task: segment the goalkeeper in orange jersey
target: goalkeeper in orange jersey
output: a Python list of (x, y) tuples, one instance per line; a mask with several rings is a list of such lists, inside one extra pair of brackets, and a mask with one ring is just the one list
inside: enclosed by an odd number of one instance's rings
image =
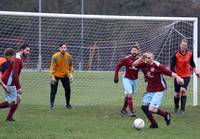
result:
[(59, 79), (61, 81), (65, 91), (66, 107), (68, 109), (72, 109), (72, 107), (70, 103), (70, 97), (71, 93), (70, 80), (71, 82), (73, 75), (72, 77), (73, 69), (73, 61), (72, 57), (67, 51), (67, 44), (63, 43), (64, 44), (59, 45), (59, 52), (58, 52), (54, 54), (53, 55), (51, 59), (50, 72), (51, 87), (50, 96), (50, 108), (53, 109), (54, 107), (55, 96), (56, 96)]

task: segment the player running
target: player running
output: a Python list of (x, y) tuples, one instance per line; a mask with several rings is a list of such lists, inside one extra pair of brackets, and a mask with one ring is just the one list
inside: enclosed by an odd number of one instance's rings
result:
[(68, 109), (72, 109), (72, 107), (70, 103), (70, 97), (71, 93), (70, 80), (72, 79), (73, 67), (73, 61), (72, 57), (67, 51), (67, 44), (63, 44), (59, 45), (59, 52), (56, 53), (52, 56), (50, 68), (51, 89), (50, 94), (50, 108), (53, 109), (54, 107), (55, 96), (56, 96), (59, 79), (61, 81), (65, 91), (66, 107)]
[[(13, 116), (19, 105), (21, 101), (21, 96), (23, 91), (20, 84), (19, 79), (20, 74), (23, 67), (23, 61), (27, 59), (30, 53), (30, 48), (28, 44), (23, 44), (19, 49), (17, 55), (16, 53), (16, 58), (14, 58), (13, 62), (8, 62), (4, 64), (1, 66), (3, 70), (2, 80), (8, 87), (14, 95), (10, 96), (15, 100), (15, 103), (10, 103), (13, 105), (9, 105), (8, 101), (6, 101), (0, 104), (0, 108), (5, 108), (10, 106), (10, 110), (7, 117), (6, 121), (15, 121), (13, 118)], [(5, 66), (6, 65), (8, 66)]]
[(1, 102), (0, 104), (0, 108), (6, 108), (10, 107), (10, 110), (7, 116), (6, 122), (7, 121), (15, 121), (13, 118), (13, 114), (14, 114), (20, 102), (20, 98), (17, 94), (22, 92), (21, 86), (19, 81), (19, 77), (22, 66), (22, 61), (16, 58), (15, 57), (15, 50), (11, 48), (9, 48), (4, 51), (5, 58), (1, 58), (0, 69), (0, 82), (5, 91), (4, 92), (5, 97), (5, 101)]
[(184, 79), (184, 84), (182, 85), (177, 84), (176, 79), (174, 81), (175, 94), (174, 97), (174, 112), (177, 113), (178, 113), (179, 109), (179, 101), (181, 97), (181, 104), (180, 113), (184, 115), (186, 103), (187, 98), (186, 94), (187, 88), (189, 84), (190, 80), (191, 70), (194, 71), (198, 78), (199, 76), (200, 78), (200, 73), (198, 73), (196, 68), (195, 63), (193, 59), (193, 55), (191, 51), (188, 50), (188, 42), (186, 39), (182, 39), (180, 43), (179, 49), (176, 53), (172, 58), (171, 66), (171, 70), (175, 72), (178, 75)]
[(115, 68), (114, 82), (117, 83), (119, 82), (118, 72), (122, 66), (125, 66), (126, 69), (122, 79), (123, 84), (124, 88), (124, 95), (125, 93), (124, 103), (121, 109), (121, 113), (124, 114), (128, 114), (127, 110), (126, 109), (128, 105), (128, 107), (130, 112), (130, 116), (133, 117), (137, 116), (136, 115), (135, 112), (135, 108), (133, 102), (132, 95), (136, 92), (136, 88), (138, 76), (138, 73), (139, 69), (132, 66), (133, 62), (137, 59), (140, 52), (139, 46), (137, 43), (136, 46), (135, 44), (131, 50), (131, 55), (129, 55), (120, 60), (117, 64)]
[(163, 117), (164, 117), (165, 120), (167, 125), (169, 125), (171, 120), (171, 114), (168, 112), (161, 109), (160, 108), (161, 103), (163, 98), (165, 87), (166, 89), (166, 83), (163, 77), (163, 74), (168, 76), (176, 78), (178, 84), (182, 84), (184, 83), (183, 79), (161, 64), (160, 64), (156, 61), (154, 61), (154, 57), (153, 53), (149, 52), (147, 52), (143, 54), (143, 57), (137, 60), (133, 63), (133, 66), (135, 66), (141, 69), (144, 74), (145, 79), (147, 83), (147, 88), (145, 93), (144, 94), (142, 102), (142, 106), (141, 108), (151, 123), (150, 128), (158, 128), (158, 125), (155, 119), (154, 118), (152, 113), (155, 113)]

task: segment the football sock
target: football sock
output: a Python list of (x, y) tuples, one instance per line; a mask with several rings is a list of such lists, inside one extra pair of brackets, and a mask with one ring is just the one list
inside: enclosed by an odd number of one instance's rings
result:
[(169, 113), (160, 109), (157, 109), (159, 110), (155, 113), (157, 114), (164, 117)]
[(124, 104), (123, 105), (122, 110), (126, 110), (126, 109), (128, 105), (127, 96), (126, 96), (124, 100)]
[(186, 102), (187, 100), (187, 96), (181, 96), (181, 110), (185, 111)]
[(10, 108), (10, 110), (8, 114), (7, 119), (11, 119), (13, 116), (13, 115), (15, 112), (18, 106), (18, 104), (14, 104), (16, 105), (12, 105)]
[(134, 112), (133, 101), (132, 102), (132, 97), (128, 96), (130, 97), (127, 97), (127, 98), (128, 105), (130, 112)]
[(9, 103), (6, 101), (0, 103), (0, 108), (8, 108), (9, 107)]
[(174, 102), (175, 108), (179, 109), (177, 108), (179, 108), (179, 103), (180, 97), (175, 97), (174, 95)]
[(152, 125), (157, 125), (157, 123), (152, 114), (148, 109), (148, 106), (142, 106), (141, 108), (146, 115), (149, 120), (150, 121)]

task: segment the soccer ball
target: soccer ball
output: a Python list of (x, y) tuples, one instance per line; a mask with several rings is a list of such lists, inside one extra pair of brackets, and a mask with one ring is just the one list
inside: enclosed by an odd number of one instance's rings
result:
[(139, 130), (143, 128), (144, 128), (145, 124), (144, 120), (140, 118), (136, 118), (138, 119), (135, 119), (132, 126), (137, 129)]

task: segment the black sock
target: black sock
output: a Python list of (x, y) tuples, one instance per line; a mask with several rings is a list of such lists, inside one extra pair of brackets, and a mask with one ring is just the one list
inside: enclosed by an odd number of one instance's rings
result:
[(185, 111), (186, 102), (187, 100), (187, 96), (181, 96), (181, 110), (184, 111)]
[(175, 97), (174, 95), (174, 104), (176, 109), (179, 109), (179, 103), (180, 97)]
[(157, 123), (153, 116), (153, 114), (148, 110), (148, 106), (142, 106), (141, 108), (151, 123), (151, 124), (155, 126), (156, 125), (157, 127)]

